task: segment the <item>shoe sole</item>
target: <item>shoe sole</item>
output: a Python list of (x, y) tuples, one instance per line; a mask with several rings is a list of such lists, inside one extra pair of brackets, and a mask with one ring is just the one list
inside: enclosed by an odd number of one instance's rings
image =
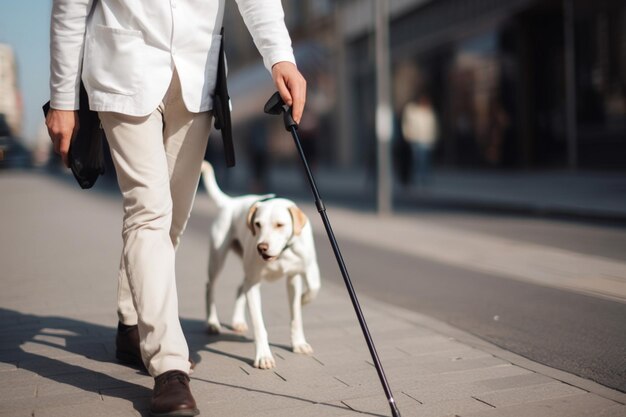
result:
[(195, 416), (199, 414), (199, 410), (198, 409), (194, 409), (192, 410), (179, 410), (166, 413), (155, 413), (151, 411), (150, 412), (150, 416), (153, 417), (191, 417)]

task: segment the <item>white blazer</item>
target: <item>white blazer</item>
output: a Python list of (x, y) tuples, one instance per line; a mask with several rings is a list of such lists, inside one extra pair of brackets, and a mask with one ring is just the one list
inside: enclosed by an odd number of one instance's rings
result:
[[(90, 108), (95, 111), (111, 111), (133, 116), (144, 116), (154, 111), (166, 93), (175, 67), (179, 73), (184, 103), (190, 112), (200, 112), (212, 109), (212, 96), (215, 84), (225, 0), (53, 0), (51, 24), (51, 108), (63, 110), (78, 110), (82, 59), (82, 78), (90, 98)], [(239, 9), (268, 70), (277, 62), (288, 61), (295, 63), (290, 38), (284, 23), (284, 14), (280, 0), (237, 0)]]

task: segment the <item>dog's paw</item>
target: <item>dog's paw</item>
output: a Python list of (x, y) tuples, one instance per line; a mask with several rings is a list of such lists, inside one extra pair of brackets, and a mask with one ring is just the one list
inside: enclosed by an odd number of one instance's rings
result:
[(274, 359), (270, 354), (269, 356), (267, 356), (257, 357), (254, 362), (254, 366), (255, 368), (264, 369), (271, 369), (275, 367), (276, 363)]
[(305, 343), (294, 344), (293, 347), (293, 351), (294, 353), (305, 354), (309, 355), (313, 353), (313, 348), (309, 344), (305, 342)]
[(221, 332), (221, 327), (219, 323), (218, 324), (212, 323), (208, 323), (207, 326), (206, 330), (208, 334), (214, 335), (222, 333)]
[(238, 333), (244, 333), (248, 331), (248, 325), (244, 322), (236, 322), (232, 324), (232, 330)]

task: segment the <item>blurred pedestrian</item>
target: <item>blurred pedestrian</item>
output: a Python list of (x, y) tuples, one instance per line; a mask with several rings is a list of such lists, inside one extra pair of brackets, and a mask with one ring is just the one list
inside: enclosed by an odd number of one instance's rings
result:
[(407, 103), (404, 108), (402, 114), (402, 131), (404, 138), (410, 143), (413, 160), (413, 179), (416, 185), (425, 185), (430, 182), (431, 172), (431, 161), (432, 151), (438, 139), (438, 125), (436, 115), (429, 97), (425, 94), (421, 94), (418, 99)]
[[(189, 216), (199, 178), (201, 164), (211, 127), (212, 96), (215, 84), (221, 37), (224, 1), (173, 0), (168, 2), (143, 0), (129, 2), (116, 0), (53, 0), (51, 25), (51, 107), (46, 122), (56, 152), (61, 155), (66, 166), (69, 145), (78, 128), (77, 115), (80, 79), (84, 81), (92, 110), (98, 111), (111, 151), (123, 200), (124, 214), (122, 233), (123, 247), (118, 280), (118, 327), (116, 356), (123, 361), (143, 363), (156, 381), (149, 412), (159, 416), (188, 416), (197, 414), (196, 403), (189, 389), (189, 350), (180, 325), (174, 266), (175, 252)], [(297, 70), (280, 0), (237, 0), (244, 19), (283, 99), (292, 106), (294, 119), (299, 123), (304, 107), (306, 90), (304, 78)]]

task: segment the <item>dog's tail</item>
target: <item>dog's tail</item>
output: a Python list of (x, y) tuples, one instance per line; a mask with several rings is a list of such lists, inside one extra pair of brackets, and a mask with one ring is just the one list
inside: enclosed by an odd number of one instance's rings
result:
[(201, 169), (203, 182), (210, 198), (213, 203), (219, 207), (224, 206), (231, 198), (223, 192), (219, 187), (216, 181), (215, 176), (214, 170), (211, 164), (207, 161), (203, 161)]

